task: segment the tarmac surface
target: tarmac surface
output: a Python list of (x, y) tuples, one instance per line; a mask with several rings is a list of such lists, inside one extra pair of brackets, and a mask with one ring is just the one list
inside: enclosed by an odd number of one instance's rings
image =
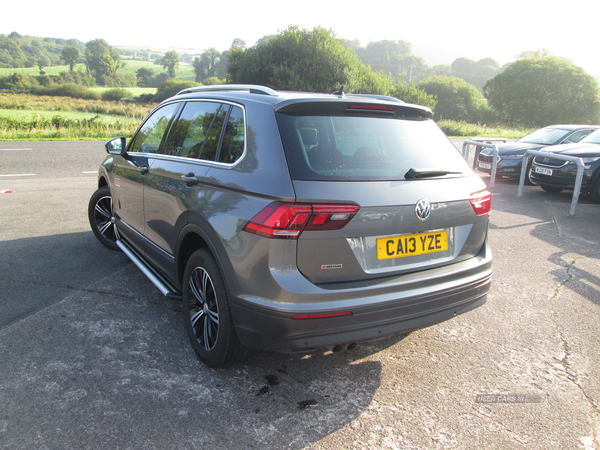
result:
[[(30, 297), (51, 299), (21, 311), (0, 327), (0, 449), (481, 449), (600, 450), (600, 206), (582, 196), (575, 217), (569, 216), (571, 193), (549, 194), (534, 186), (526, 186), (523, 198), (517, 198), (517, 181), (497, 180), (494, 189), (490, 236), (494, 258), (494, 280), (486, 305), (446, 322), (402, 336), (362, 344), (352, 352), (299, 355), (254, 352), (243, 364), (228, 370), (212, 370), (198, 362), (185, 336), (179, 303), (163, 297), (125, 256), (105, 249), (95, 242), (84, 215), (87, 200), (95, 188), (95, 176), (64, 178), (0, 180), (0, 189), (14, 188), (15, 194), (0, 194), (0, 314), (10, 314)], [(47, 210), (58, 204), (61, 214), (45, 216), (49, 221), (62, 220), (61, 231), (48, 232), (23, 211)], [(53, 280), (44, 273), (62, 267), (64, 280)], [(30, 236), (18, 224), (38, 230)]]

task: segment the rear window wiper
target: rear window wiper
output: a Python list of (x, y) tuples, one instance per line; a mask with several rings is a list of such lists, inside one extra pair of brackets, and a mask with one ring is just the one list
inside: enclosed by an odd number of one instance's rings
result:
[(406, 174), (404, 175), (405, 179), (419, 179), (426, 178), (439, 177), (448, 175), (453, 174), (462, 174), (462, 172), (448, 171), (442, 170), (420, 169), (410, 168)]

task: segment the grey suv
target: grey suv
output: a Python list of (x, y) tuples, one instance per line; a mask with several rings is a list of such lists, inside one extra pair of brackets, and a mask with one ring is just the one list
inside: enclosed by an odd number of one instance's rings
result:
[(185, 326), (197, 356), (210, 367), (224, 367), (240, 361), (250, 349), (305, 352), (324, 346), (333, 350), (356, 347), (356, 342), (407, 332), (443, 321), (484, 304), (492, 279), (491, 254), (487, 240), (491, 194), (435, 123), (430, 110), (391, 98), (365, 95), (289, 93), (258, 86), (221, 85), (187, 89), (154, 108), (128, 144), (122, 136), (105, 144), (109, 155), (99, 169), (99, 189), (92, 195), (88, 212), (93, 232), (106, 247), (123, 250), (165, 295), (183, 298)]

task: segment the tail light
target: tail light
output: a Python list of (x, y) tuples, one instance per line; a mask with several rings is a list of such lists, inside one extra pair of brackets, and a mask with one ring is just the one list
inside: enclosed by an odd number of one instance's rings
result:
[(469, 197), (469, 201), (474, 211), (478, 215), (490, 214), (491, 210), (492, 194), (486, 190), (474, 193)]
[(277, 239), (298, 239), (303, 231), (336, 230), (342, 229), (355, 216), (359, 209), (357, 205), (302, 204), (295, 203), (273, 202), (258, 213), (243, 227), (244, 231), (265, 237)]

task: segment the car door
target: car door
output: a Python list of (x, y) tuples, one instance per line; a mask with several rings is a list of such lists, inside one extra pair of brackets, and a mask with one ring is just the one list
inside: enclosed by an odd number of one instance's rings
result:
[(143, 193), (152, 159), (164, 147), (169, 127), (178, 108), (179, 103), (173, 103), (164, 106), (154, 112), (148, 117), (132, 139), (125, 154), (121, 157), (115, 158), (114, 171), (113, 196), (119, 229), (122, 235), (140, 250), (143, 245), (142, 237), (145, 229), (145, 221)]
[(184, 106), (176, 122), (172, 128), (172, 133), (163, 153), (153, 155), (147, 179), (146, 189), (144, 193), (145, 235), (153, 244), (146, 255), (148, 259), (166, 273), (171, 273), (174, 269), (174, 260), (175, 248), (179, 232), (187, 222), (187, 213), (190, 209), (201, 210), (207, 201), (203, 187), (205, 176), (215, 160), (221, 138), (221, 131), (231, 105), (213, 101), (187, 101)]

